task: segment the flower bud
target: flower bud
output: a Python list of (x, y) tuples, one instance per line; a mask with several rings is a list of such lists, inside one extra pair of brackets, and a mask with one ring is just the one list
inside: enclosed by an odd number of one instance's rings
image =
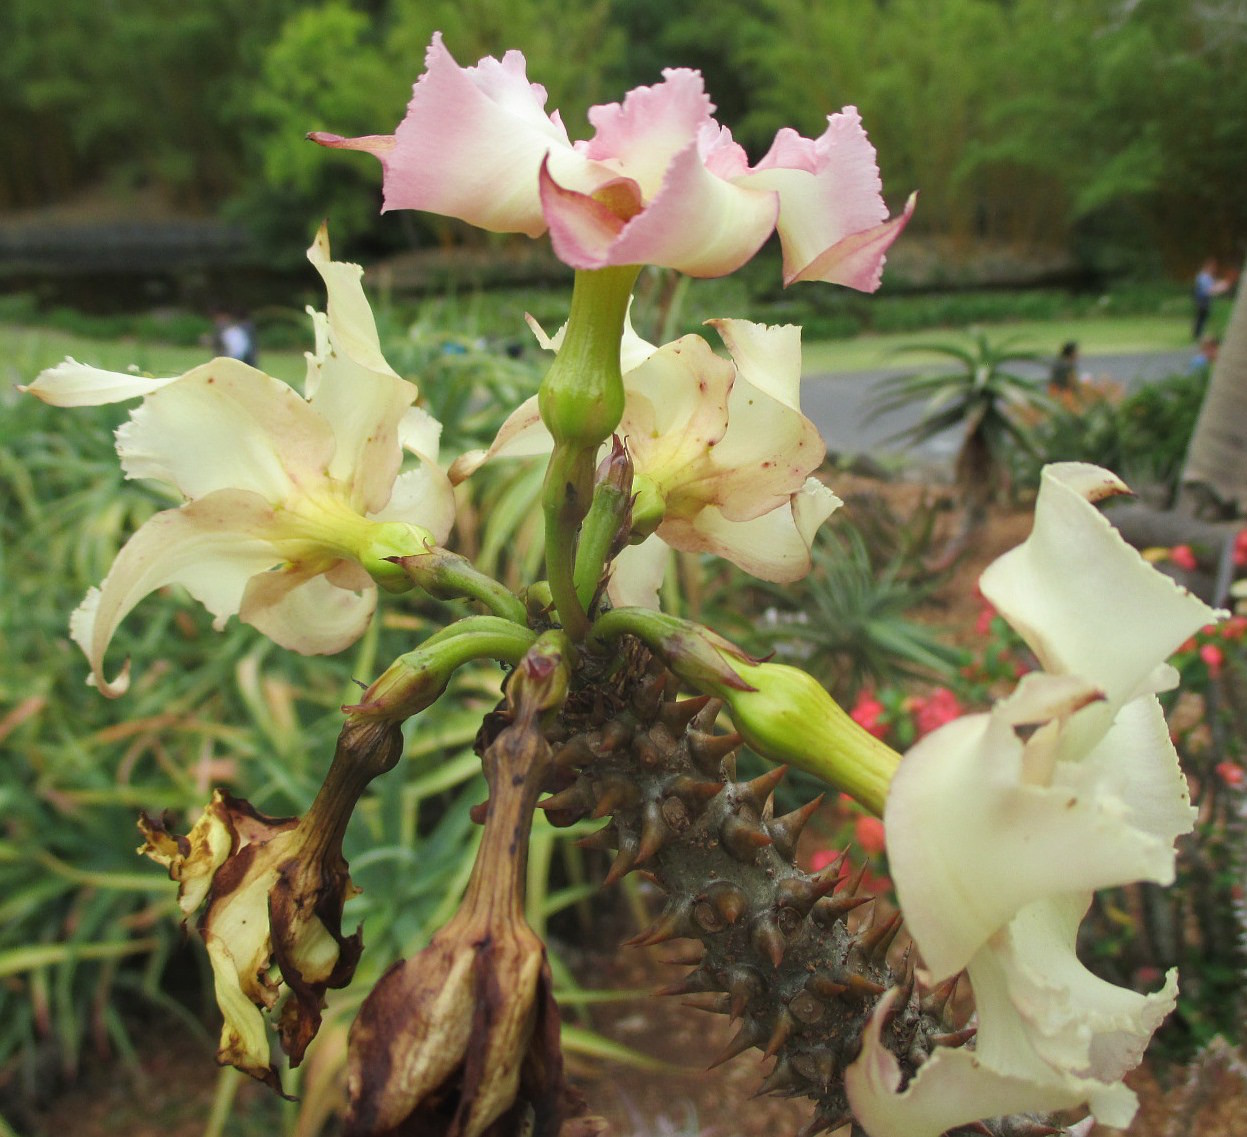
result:
[(746, 743), (760, 755), (772, 761), (798, 767), (843, 790), (877, 815), (881, 815), (891, 779), (900, 762), (900, 755), (856, 722), (834, 699), (813, 676), (797, 668), (782, 664), (741, 662), (733, 664), (737, 675), (749, 685), (747, 689), (728, 685), (712, 691), (726, 701), (733, 724)]

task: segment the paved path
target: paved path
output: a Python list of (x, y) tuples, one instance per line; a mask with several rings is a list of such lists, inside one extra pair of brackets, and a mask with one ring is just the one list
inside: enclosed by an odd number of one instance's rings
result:
[[(802, 410), (819, 428), (830, 452), (843, 455), (869, 454), (880, 459), (893, 456), (939, 466), (952, 461), (961, 439), (959, 430), (945, 431), (915, 448), (912, 444), (890, 440), (898, 433), (917, 423), (922, 415), (922, 405), (917, 403), (871, 420), (869, 414), (881, 383), (892, 376), (919, 371), (933, 365), (909, 366), (810, 376), (802, 380)], [(1193, 350), (1173, 352), (1090, 356), (1081, 358), (1081, 370), (1095, 377), (1107, 377), (1123, 384), (1128, 390), (1187, 369)], [(1017, 372), (1045, 378), (1046, 367), (1020, 364)]]

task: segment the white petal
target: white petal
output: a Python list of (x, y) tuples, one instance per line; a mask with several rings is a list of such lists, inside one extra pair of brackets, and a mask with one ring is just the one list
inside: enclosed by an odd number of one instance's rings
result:
[(263, 500), (241, 491), (222, 491), (197, 502), (152, 516), (121, 549), (99, 590), (93, 588), (71, 618), (71, 636), (85, 652), (92, 666), (91, 682), (110, 698), (122, 694), (128, 685), (128, 666), (115, 681), (106, 680), (103, 668), (105, 651), (120, 622), (146, 595), (167, 584), (181, 584), (214, 615), (218, 630), (239, 609), (248, 580), (283, 559), (263, 535), (272, 512)]
[[(1172, 831), (1149, 832), (1150, 814), (1136, 810), (1103, 779), (1092, 784), (1070, 785), (1060, 765), (1051, 786), (1027, 784), (1022, 744), (1013, 731), (1007, 703), (992, 714), (963, 717), (928, 735), (906, 754), (890, 788), (885, 814), (890, 864), (908, 926), (934, 976), (939, 980), (963, 968), (980, 947), (1021, 908), (1052, 893), (1092, 890), (1142, 879), (1166, 883), (1173, 877)], [(1101, 759), (1130, 768), (1135, 758), (1125, 737), (1107, 735)], [(1032, 690), (1052, 680), (1040, 674), (1027, 687)]]
[(396, 479), (391, 497), (385, 508), (373, 516), (374, 520), (407, 522), (429, 530), (438, 544), (444, 543), (455, 522), (455, 503), (453, 489), (445, 473), (433, 463), (422, 462), (420, 468), (405, 472)]
[(309, 487), (321, 483), (335, 446), (331, 427), (289, 386), (237, 361), (223, 358), (197, 368), (146, 398), (117, 433), (117, 449), (128, 478), (151, 478), (174, 486), (189, 499), (227, 488), (253, 491), (275, 505), (286, 500), (297, 486)]
[(358, 640), (368, 626), (376, 606), (377, 591), (370, 581), (363, 581), (358, 591), (334, 585), (314, 567), (286, 566), (275, 571), (259, 573), (251, 578), (241, 602), (239, 616), (281, 646), (307, 655), (337, 653)]
[(672, 547), (685, 551), (710, 552), (723, 557), (760, 579), (782, 582), (796, 581), (808, 573), (811, 567), (810, 548), (816, 529), (842, 503), (835, 494), (812, 477), (784, 506), (749, 521), (732, 521), (713, 505), (700, 511), (690, 524), (679, 518), (664, 521), (657, 531)]
[(607, 591), (608, 596), (615, 607), (635, 606), (656, 610), (660, 607), (658, 595), (670, 560), (671, 549), (660, 537), (652, 535), (642, 542), (625, 548), (615, 560)]
[(1077, 1076), (1112, 1083), (1138, 1064), (1155, 1029), (1176, 1004), (1176, 972), (1170, 972), (1163, 990), (1149, 996), (1108, 983), (1089, 972), (1077, 958), (1075, 946), (1079, 925), (1090, 901), (1090, 893), (1053, 896), (1027, 906), (973, 958), (968, 970), (975, 993), (979, 1019), (978, 1047), (999, 1068), (1030, 1067), (1036, 1055), (1043, 1063)]
[(436, 463), (439, 456), (442, 424), (420, 406), (412, 406), (406, 412), (398, 425), (398, 435), (401, 446), (406, 450)]
[(989, 1067), (979, 1055), (964, 1048), (940, 1048), (922, 1066), (903, 1092), (899, 1092), (902, 1072), (896, 1059), (881, 1041), (881, 1030), (895, 996), (895, 988), (880, 999), (865, 1029), (861, 1054), (845, 1071), (846, 1093), (856, 1121), (872, 1137), (936, 1137), (949, 1129), (983, 1118), (1022, 1112), (1044, 1112), (1076, 1106), (1085, 1100), (1091, 1087), (1038, 1066), (1037, 1077), (1012, 1076)]
[(990, 565), (981, 579), (981, 591), (1028, 643), (1048, 672), (1072, 673), (1090, 680), (1107, 695), (1106, 725), (1117, 705), (1154, 688), (1154, 669), (1189, 635), (1215, 618), (1215, 612), (1151, 566), (1127, 544), (1091, 502), (1125, 489), (1111, 473), (1084, 464), (1064, 463), (1044, 468), (1033, 530), (1025, 542)]
[(381, 354), (375, 322), (361, 285), (362, 270), (358, 265), (329, 261), (328, 239), (323, 226), (307, 255), (324, 280), (328, 293), (328, 349), (314, 360), (319, 373), (308, 384), (314, 390), (308, 402), (329, 423), (337, 443), (326, 472), (335, 480), (351, 488), (351, 506), (364, 514), (384, 506), (401, 461), (397, 427), (418, 394), (415, 386), (398, 377)]
[(739, 319), (717, 319), (706, 322), (717, 330), (743, 378), (754, 387), (796, 412), (800, 411), (799, 402), (802, 358), (801, 349), (801, 328), (797, 325), (770, 326)]
[(470, 451), (462, 455), (451, 464), (449, 475), (452, 484), (458, 485), (488, 461), (500, 457), (515, 458), (547, 453), (553, 448), (553, 440), (540, 418), (537, 395), (527, 400), (508, 417), (487, 450)]
[(18, 389), (34, 395), (48, 404), (65, 407), (76, 407), (108, 404), (146, 395), (178, 380), (180, 376), (155, 379), (128, 373), (109, 372), (86, 365), (68, 357), (60, 364), (42, 372), (32, 384)]

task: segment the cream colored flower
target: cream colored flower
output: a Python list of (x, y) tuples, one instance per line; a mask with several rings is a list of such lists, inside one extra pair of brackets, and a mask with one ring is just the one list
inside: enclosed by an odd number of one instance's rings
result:
[[(128, 686), (128, 666), (111, 681), (104, 674), (104, 652), (121, 621), (146, 594), (171, 583), (181, 584), (214, 615), (217, 629), (235, 613), (285, 647), (308, 654), (337, 652), (362, 635), (376, 604), (376, 583), (401, 588), (407, 581), (385, 557), (414, 553), (446, 537), (454, 518), (450, 485), (435, 464), (438, 425), (413, 405), (417, 389), (394, 373), (382, 356), (358, 266), (332, 261), (323, 227), (307, 255), (324, 280), (329, 294), (328, 314), (313, 313), (317, 350), (308, 357), (306, 396), (238, 360), (218, 359), (176, 377), (157, 379), (105, 372), (69, 360), (39, 376), (29, 391), (58, 406), (93, 405), (140, 397), (144, 400), (117, 433), (117, 450), (127, 477), (160, 481), (184, 497), (184, 504), (151, 517), (122, 548), (100, 589), (92, 589), (71, 619), (71, 634), (90, 659), (93, 683), (112, 697)], [(420, 468), (400, 474), (404, 443), (422, 453)]]
[[(755, 576), (772, 581), (795, 581), (810, 570), (810, 544), (817, 529), (841, 501), (813, 476), (826, 452), (816, 427), (799, 411), (800, 329), (794, 326), (770, 327), (741, 320), (710, 320), (730, 352), (731, 362), (716, 355), (702, 337), (690, 335), (655, 349), (626, 328), (621, 353), (626, 403), (617, 432), (629, 449), (635, 472), (634, 540), (650, 539), (620, 557), (610, 589), (613, 603), (651, 605), (670, 549), (719, 554)], [(509, 417), (489, 449), (465, 455), (451, 466), (451, 480), (463, 480), (488, 459), (543, 453), (551, 447), (534, 397)], [(561, 338), (538, 335), (543, 345), (556, 350)]]
[(1112, 474), (1072, 462), (1045, 469), (1031, 537), (986, 570), (981, 591), (1029, 644), (1045, 671), (1026, 677), (991, 713), (960, 718), (921, 740), (906, 756), (890, 787), (885, 814), (890, 866), (909, 928), (935, 981), (967, 969), (976, 997), (980, 1027), (974, 1051), (937, 1051), (900, 1094), (901, 1068), (879, 1040), (885, 1010), (879, 1011), (859, 1061), (845, 1075), (853, 1109), (872, 1137), (922, 1137), (984, 1116), (1089, 1103), (1099, 1121), (1126, 1125), (1134, 1111), (1134, 1095), (1120, 1083), (1176, 1000), (1176, 977), (1171, 971), (1161, 991), (1146, 996), (1108, 984), (1089, 973), (1074, 954), (1077, 930), (1094, 890), (1142, 879), (1167, 885), (1174, 877), (1174, 841), (1194, 823), (1188, 793), (1156, 694), (1175, 681), (1165, 656), (1217, 614), (1150, 566), (1124, 542), (1093, 503), (1126, 489)]

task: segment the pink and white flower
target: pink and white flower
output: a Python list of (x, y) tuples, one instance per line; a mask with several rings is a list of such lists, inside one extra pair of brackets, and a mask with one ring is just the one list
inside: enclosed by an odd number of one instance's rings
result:
[[(146, 595), (168, 584), (181, 584), (213, 614), (218, 630), (234, 614), (285, 647), (307, 654), (340, 652), (364, 633), (376, 605), (376, 580), (396, 589), (406, 582), (386, 557), (414, 553), (446, 537), (455, 517), (452, 491), (436, 460), (439, 424), (413, 405), (418, 389), (395, 374), (382, 356), (373, 317), (362, 289), (360, 267), (330, 260), (327, 234), (323, 228), (307, 254), (325, 281), (329, 297), (327, 314), (313, 313), (317, 351), (309, 355), (305, 398), (284, 383), (236, 360), (216, 359), (179, 376), (160, 379), (106, 372), (70, 360), (41, 374), (28, 391), (55, 406), (84, 406), (143, 398), (117, 434), (117, 450), (127, 477), (162, 482), (184, 498), (184, 505), (153, 515), (122, 548), (100, 588), (93, 588), (71, 618), (71, 635), (91, 661), (91, 682), (111, 697), (127, 688), (129, 663), (114, 680), (104, 675), (104, 655), (120, 622)], [(420, 467), (400, 474), (404, 445), (421, 456)]]
[(384, 209), (418, 209), (455, 217), (487, 230), (538, 236), (548, 231), (558, 258), (578, 270), (644, 263), (670, 267), (695, 276), (724, 276), (748, 261), (776, 229), (783, 247), (784, 281), (824, 280), (871, 292), (878, 286), (886, 251), (912, 214), (913, 197), (899, 217), (888, 221), (875, 154), (854, 107), (829, 117), (825, 132), (812, 141), (785, 127), (756, 167), (716, 119), (698, 71), (667, 69), (660, 84), (633, 89), (621, 103), (596, 106), (588, 113), (594, 137), (573, 143), (557, 111), (545, 113), (546, 89), (528, 81), (524, 56), (516, 50), (465, 68), (455, 62), (437, 34), (433, 38), (405, 118), (393, 134), (349, 138), (318, 132), (309, 136), (323, 145), (371, 152), (383, 163)]

